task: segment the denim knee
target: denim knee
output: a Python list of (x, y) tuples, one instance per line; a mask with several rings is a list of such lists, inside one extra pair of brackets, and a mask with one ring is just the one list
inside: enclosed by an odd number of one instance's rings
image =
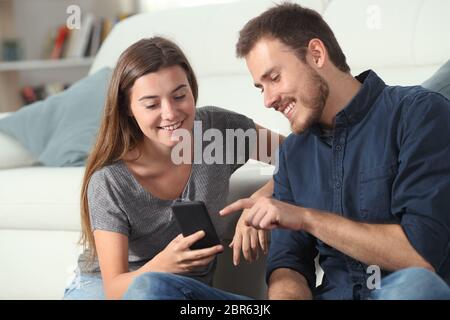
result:
[(372, 292), (371, 298), (383, 300), (409, 300), (432, 299), (450, 299), (450, 287), (435, 273), (423, 268), (413, 267), (400, 270), (393, 273), (384, 278), (381, 282), (381, 288)]
[(152, 272), (147, 272), (136, 277), (131, 283), (123, 297), (123, 299), (133, 299), (156, 300), (161, 300), (186, 299), (186, 294), (181, 286), (179, 286), (174, 276), (170, 273)]
[(102, 279), (100, 275), (90, 275), (82, 274), (82, 275), (78, 273), (69, 286), (65, 289), (63, 299), (66, 300), (101, 300), (105, 299), (103, 288), (103, 284)]

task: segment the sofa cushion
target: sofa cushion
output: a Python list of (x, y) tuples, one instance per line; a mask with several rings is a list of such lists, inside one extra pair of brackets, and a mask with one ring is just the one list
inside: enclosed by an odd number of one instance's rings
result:
[[(0, 276), (1, 289), (0, 294), (0, 300), (25, 300), (48, 299), (61, 300), (65, 288), (77, 263), (79, 248), (76, 244), (79, 237), (79, 232), (61, 231), (17, 230), (0, 230), (0, 254), (2, 261)], [(20, 275), (20, 281), (17, 281), (16, 275)]]
[(104, 68), (96, 73), (79, 81), (63, 92), (52, 96), (43, 101), (37, 102), (22, 108), (12, 115), (0, 120), (0, 130), (14, 137), (36, 157), (39, 162), (47, 166), (79, 166), (84, 164), (98, 128), (99, 121), (105, 98), (107, 85), (111, 72), (111, 68)]
[[(14, 138), (4, 133), (0, 132), (0, 169), (7, 169), (11, 168), (31, 166), (37, 162), (37, 159), (24, 147)], [(13, 113), (0, 113), (0, 119), (5, 118)]]
[[(276, 4), (273, 0), (247, 0), (228, 3), (210, 4), (201, 6), (176, 8), (169, 10), (156, 10), (146, 13), (135, 15), (116, 24), (105, 40), (96, 56), (90, 71), (92, 73), (105, 66), (113, 67), (121, 53), (129, 46), (142, 38), (146, 38), (156, 35), (165, 36), (175, 41), (183, 49), (199, 78), (210, 75), (225, 74), (232, 75), (238, 73), (248, 73), (244, 60), (235, 58), (235, 46), (238, 39), (238, 33), (247, 21)], [(326, 0), (302, 0), (298, 3), (320, 12), (324, 11)]]
[(442, 94), (448, 99), (450, 99), (450, 60), (448, 60), (443, 66), (436, 71), (436, 73), (423, 83), (422, 86), (428, 89)]
[[(393, 85), (417, 85), (430, 76), (449, 58), (450, 46), (450, 41), (443, 41), (447, 36), (450, 29), (450, 20), (447, 15), (450, 10), (450, 1), (398, 0), (394, 1), (388, 0), (332, 0), (325, 11), (324, 17), (334, 33), (345, 55), (354, 75), (363, 70), (372, 69), (387, 83)], [(351, 12), (351, 23), (346, 18)]]
[(10, 136), (0, 132), (0, 170), (3, 169), (32, 166), (37, 162), (37, 159), (23, 146), (14, 138)]
[(56, 230), (65, 231), (80, 231), (80, 193), (82, 180), (84, 172), (84, 167), (64, 168), (32, 167), (0, 170), (0, 229)]

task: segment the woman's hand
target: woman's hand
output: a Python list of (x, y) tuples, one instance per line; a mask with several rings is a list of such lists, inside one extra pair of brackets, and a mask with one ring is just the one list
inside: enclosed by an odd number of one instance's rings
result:
[(274, 182), (272, 177), (268, 182), (254, 193), (253, 193), (251, 197), (247, 199), (242, 199), (231, 204), (220, 211), (220, 215), (226, 215), (236, 211), (243, 210), (236, 227), (233, 239), (230, 245), (233, 249), (233, 262), (236, 267), (240, 261), (240, 252), (242, 251), (245, 259), (251, 262), (258, 259), (260, 250), (266, 255), (268, 251), (268, 240), (269, 232), (265, 230), (259, 230), (245, 222), (248, 220), (248, 215), (252, 213), (250, 209), (256, 203), (257, 199), (264, 197), (268, 197), (272, 195), (274, 187)]
[(240, 219), (237, 223), (233, 240), (230, 245), (230, 248), (233, 248), (233, 263), (236, 267), (240, 262), (240, 257), (241, 249), (245, 259), (250, 262), (256, 261), (259, 257), (259, 252), (261, 251), (265, 254), (267, 254), (268, 248), (268, 231), (264, 230), (258, 230), (253, 227), (249, 226), (245, 224), (249, 210), (244, 210), (241, 215)]
[(192, 250), (190, 248), (193, 244), (205, 236), (205, 231), (199, 231), (189, 236), (185, 237), (181, 234), (180, 234), (169, 243), (166, 248), (154, 257), (150, 262), (151, 271), (164, 272), (179, 273), (181, 274), (190, 272), (207, 265), (212, 261), (217, 254), (223, 251), (223, 246), (219, 245), (204, 249)]

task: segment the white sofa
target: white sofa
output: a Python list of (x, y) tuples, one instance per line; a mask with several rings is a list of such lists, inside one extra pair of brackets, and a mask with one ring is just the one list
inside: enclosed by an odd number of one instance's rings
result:
[[(79, 195), (83, 168), (50, 168), (30, 165), (34, 159), (14, 141), (0, 133), (0, 161), (16, 164), (19, 168), (0, 169), (0, 299), (60, 299), (73, 270), (80, 249), (76, 245), (80, 231), (79, 208)], [(217, 105), (246, 114), (262, 125), (285, 134), (289, 133), (289, 127), (285, 119), (271, 110), (265, 110), (260, 94), (253, 86), (252, 81), (243, 61), (235, 58), (234, 49), (238, 33), (246, 21), (272, 5), (272, 1), (247, 0), (225, 4), (186, 8), (138, 15), (125, 20), (115, 27), (102, 46), (89, 73), (92, 73), (104, 66), (113, 66), (118, 56), (128, 45), (141, 38), (157, 34), (170, 37), (179, 43), (188, 55), (198, 76), (200, 92), (198, 105)], [(450, 42), (446, 41), (450, 30), (450, 2), (446, 0), (307, 0), (298, 2), (321, 12), (332, 27), (347, 57), (354, 74), (371, 67), (390, 84), (420, 84), (450, 57)], [(236, 270), (232, 266), (230, 252), (221, 255), (215, 281), (215, 286), (259, 298), (264, 298), (264, 260), (252, 265), (244, 264)], [(269, 177), (267, 168), (250, 162), (233, 175), (229, 200), (248, 195)]]

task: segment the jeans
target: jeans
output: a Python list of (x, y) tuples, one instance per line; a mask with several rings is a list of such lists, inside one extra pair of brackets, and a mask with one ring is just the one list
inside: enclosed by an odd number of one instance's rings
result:
[[(197, 280), (188, 277), (167, 273), (148, 272), (141, 275), (134, 279), (122, 299), (143, 300), (225, 300), (246, 300), (251, 298), (226, 292), (209, 286)], [(76, 277), (72, 282), (65, 290), (63, 300), (105, 300), (101, 275), (89, 275), (77, 273)]]
[(371, 300), (450, 300), (450, 288), (445, 281), (440, 278), (437, 274), (422, 268), (407, 268), (395, 272), (387, 276), (381, 280), (380, 288), (372, 291), (368, 299)]
[(74, 279), (71, 283), (65, 290), (63, 300), (104, 300), (105, 298), (103, 288), (103, 284), (102, 279), (100, 274), (95, 275), (79, 274), (78, 271)]
[(122, 299), (135, 300), (250, 300), (251, 298), (240, 295), (230, 293), (207, 285), (197, 280), (184, 276), (169, 273), (149, 272), (141, 275), (135, 278), (124, 295)]
[[(210, 299), (225, 300), (246, 300), (251, 298), (226, 292), (209, 286), (191, 278), (168, 273), (149, 272), (136, 277), (130, 285), (123, 298), (127, 299), (164, 300), (206, 300)], [(407, 268), (395, 272), (383, 278), (379, 289), (371, 291), (368, 300), (450, 300), (450, 287), (438, 275), (425, 269), (419, 268)], [(105, 300), (101, 275), (92, 275), (78, 274), (65, 291), (64, 300)]]

